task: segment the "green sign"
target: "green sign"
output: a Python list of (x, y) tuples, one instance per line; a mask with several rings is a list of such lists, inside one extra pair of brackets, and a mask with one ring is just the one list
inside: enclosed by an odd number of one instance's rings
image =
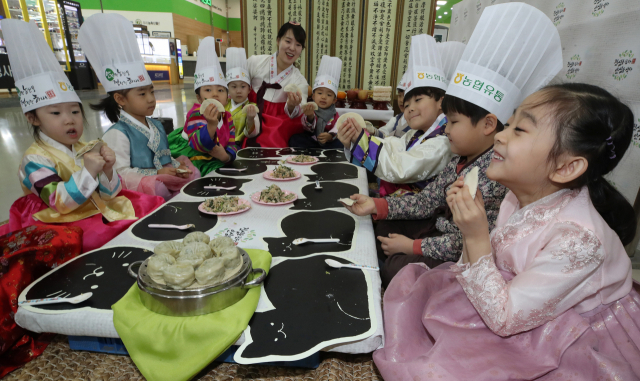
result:
[(207, 5), (211, 6), (212, 4), (211, 0), (200, 0), (202, 3)]

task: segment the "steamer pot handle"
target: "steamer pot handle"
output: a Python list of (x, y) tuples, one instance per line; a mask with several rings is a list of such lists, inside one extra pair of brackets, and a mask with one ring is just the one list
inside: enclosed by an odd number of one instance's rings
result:
[(137, 266), (139, 269), (139, 265), (140, 267), (144, 261), (137, 261), (132, 263), (128, 266), (128, 274), (133, 278), (137, 280), (138, 279), (138, 275), (137, 272), (134, 272), (132, 267)]
[(247, 282), (243, 285), (243, 288), (251, 288), (258, 287), (263, 283), (266, 278), (267, 274), (265, 270), (260, 268), (255, 268), (257, 269), (252, 269), (251, 273), (261, 273), (257, 278), (251, 281)]

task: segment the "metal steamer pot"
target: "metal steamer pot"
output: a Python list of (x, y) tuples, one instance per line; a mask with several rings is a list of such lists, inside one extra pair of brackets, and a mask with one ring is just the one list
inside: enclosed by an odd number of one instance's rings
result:
[[(128, 268), (129, 275), (135, 279), (140, 290), (140, 299), (143, 305), (148, 309), (159, 314), (180, 317), (203, 315), (218, 311), (233, 305), (244, 297), (250, 288), (259, 287), (267, 276), (265, 270), (258, 268), (253, 270), (251, 259), (245, 250), (238, 248), (243, 260), (239, 273), (221, 283), (198, 288), (190, 288), (182, 290), (175, 290), (153, 281), (147, 272), (148, 259), (131, 263)], [(260, 274), (257, 278), (247, 281), (250, 274)], [(139, 267), (136, 274), (134, 267)]]

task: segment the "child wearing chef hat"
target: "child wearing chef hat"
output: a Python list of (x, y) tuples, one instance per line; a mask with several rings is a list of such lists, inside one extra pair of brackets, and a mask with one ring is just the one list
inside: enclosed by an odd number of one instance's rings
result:
[(312, 101), (302, 107), (303, 115), (301, 119), (305, 132), (300, 134), (296, 134), (291, 137), (289, 141), (289, 147), (312, 148), (343, 148), (342, 144), (337, 138), (337, 128), (336, 123), (339, 117), (335, 107), (342, 66), (342, 60), (336, 57), (332, 57), (324, 55), (321, 60), (313, 87)]
[(445, 130), (454, 156), (439, 175), (417, 195), (398, 198), (382, 198), (374, 200), (363, 195), (351, 196), (359, 201), (351, 210), (357, 214), (377, 214), (377, 219), (398, 220), (421, 220), (425, 222), (381, 221), (377, 224), (376, 233), (380, 242), (379, 257), (385, 260), (381, 275), (384, 284), (388, 284), (396, 273), (408, 263), (421, 262), (432, 268), (447, 261), (457, 261), (462, 253), (463, 243), (462, 234), (452, 219), (446, 199), (447, 188), (461, 176), (466, 176), (476, 167), (478, 175), (478, 190), (483, 197), (489, 231), (493, 230), (501, 203), (507, 190), (503, 185), (489, 179), (485, 174), (493, 157), (494, 138), (523, 99), (550, 81), (562, 67), (562, 52), (558, 31), (543, 13), (528, 5), (519, 2), (492, 6), (485, 9), (462, 55), (449, 83), (442, 107), (449, 121)]
[(124, 182), (125, 188), (152, 195), (161, 195), (166, 201), (174, 196), (188, 182), (200, 176), (185, 156), (175, 160), (171, 156), (165, 130), (159, 121), (149, 118), (154, 112), (156, 105), (153, 85), (142, 60), (131, 22), (120, 15), (113, 13), (100, 13), (87, 18), (80, 29), (78, 39), (100, 82), (109, 95), (96, 105), (91, 105), (94, 110), (103, 111), (109, 120), (114, 123), (104, 135), (103, 140), (116, 152), (116, 169)]
[[(143, 200), (132, 192), (124, 191), (119, 177), (114, 168), (117, 157), (111, 148), (99, 141), (94, 141), (87, 144), (80, 141), (84, 128), (84, 112), (81, 102), (39, 29), (34, 23), (5, 18), (2, 22), (2, 28), (22, 109), (33, 130), (35, 141), (24, 153), (18, 176), (25, 196), (16, 201), (11, 208), (11, 219), (4, 229), (12, 231), (36, 224), (60, 223), (81, 227), (84, 231), (84, 251), (92, 250), (101, 246), (125, 230), (133, 221), (159, 206), (163, 202), (154, 197)], [(140, 201), (137, 216), (131, 200), (127, 196)], [(103, 217), (112, 223), (107, 225), (102, 222)]]
[(376, 136), (369, 137), (354, 123), (346, 123), (339, 133), (344, 143), (351, 145), (351, 150), (344, 150), (347, 157), (351, 156), (354, 164), (363, 166), (380, 178), (380, 196), (392, 195), (397, 196), (409, 193), (419, 193), (427, 184), (429, 179), (441, 171), (452, 157), (448, 139), (444, 134), (447, 120), (440, 106), (447, 87), (447, 68), (455, 66), (462, 53), (462, 49), (451, 49), (446, 51), (447, 56), (452, 51), (453, 60), (447, 59), (448, 67), (443, 66), (440, 51), (434, 38), (425, 34), (412, 36), (407, 72), (406, 92), (404, 96), (405, 111), (404, 116), (408, 121), (409, 131), (400, 138), (393, 136), (381, 139)]
[(184, 128), (170, 133), (170, 147), (173, 155), (187, 155), (200, 172), (204, 175), (231, 163), (235, 160), (237, 149), (235, 141), (236, 131), (232, 114), (224, 109), (228, 101), (228, 86), (215, 50), (215, 38), (207, 37), (200, 43), (197, 54), (197, 61), (194, 76), (194, 87), (197, 101), (187, 114)]
[(245, 48), (231, 48), (226, 49), (226, 77), (229, 93), (229, 99), (225, 106), (225, 110), (231, 113), (233, 119), (235, 130), (235, 141), (237, 146), (241, 147), (245, 138), (252, 138), (257, 136), (260, 131), (260, 121), (257, 113), (258, 109), (257, 104), (248, 101), (248, 97), (251, 90), (251, 79), (249, 75)]

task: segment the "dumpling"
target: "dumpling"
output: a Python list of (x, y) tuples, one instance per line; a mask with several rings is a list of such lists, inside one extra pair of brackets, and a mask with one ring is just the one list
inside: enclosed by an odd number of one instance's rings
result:
[(190, 265), (195, 268), (199, 266), (204, 262), (205, 258), (201, 253), (193, 252), (187, 252), (189, 253), (181, 254), (177, 259), (176, 263), (180, 264), (182, 263), (186, 263)]
[(200, 255), (205, 259), (212, 258), (213, 254), (210, 248), (206, 243), (202, 242), (196, 242), (185, 245), (185, 246), (179, 255), (178, 258), (183, 255), (189, 253), (196, 253)]
[(176, 290), (184, 289), (190, 286), (194, 282), (195, 278), (195, 274), (194, 267), (186, 263), (176, 263), (178, 264), (171, 265), (165, 268), (163, 272), (163, 278), (167, 286), (168, 286)]
[(161, 243), (154, 248), (154, 254), (168, 254), (174, 257), (177, 257), (184, 247), (184, 243), (173, 241), (167, 241)]
[(221, 250), (220, 257), (223, 261), (225, 268), (231, 270), (237, 268), (241, 263), (242, 259), (238, 250), (236, 246), (232, 247), (227, 247)]
[(225, 275), (225, 267), (222, 259), (218, 258), (212, 258), (206, 260), (199, 266), (195, 272), (195, 277), (199, 284), (204, 286), (217, 283), (223, 280)]
[(163, 272), (167, 267), (176, 263), (176, 259), (172, 256), (168, 254), (153, 254), (149, 259), (147, 263), (147, 273), (154, 281), (163, 280)]
[(235, 247), (235, 242), (230, 237), (224, 236), (223, 237), (219, 237), (212, 240), (209, 244), (214, 256), (220, 256), (220, 254), (221, 250), (227, 247)]
[(203, 242), (207, 245), (210, 241), (210, 237), (206, 234), (202, 232), (197, 231), (187, 234), (183, 240), (183, 244), (186, 245), (192, 243), (199, 242)]

